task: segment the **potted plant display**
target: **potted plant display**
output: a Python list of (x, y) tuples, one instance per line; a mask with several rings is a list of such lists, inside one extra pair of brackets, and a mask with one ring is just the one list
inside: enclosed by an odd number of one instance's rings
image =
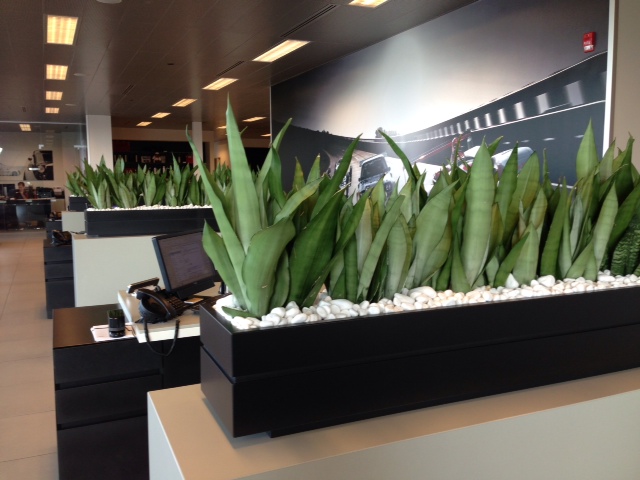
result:
[[(165, 170), (156, 170), (140, 167), (134, 172), (126, 171), (123, 159), (118, 157), (113, 170), (107, 168), (103, 158), (95, 170), (86, 160), (82, 171), (79, 169), (68, 175), (67, 185), (73, 194), (80, 194), (79, 198), (85, 198), (89, 206), (85, 209), (85, 229), (88, 236), (152, 235), (190, 230), (202, 228), (206, 221), (215, 228), (215, 222), (202, 188), (202, 181), (195, 173), (197, 169), (189, 166), (180, 167), (174, 157), (172, 166)], [(220, 171), (218, 176), (224, 179), (224, 172)]]
[(500, 175), (490, 160), (500, 141), (480, 147), (470, 168), (463, 170), (454, 164), (443, 170), (428, 196), (423, 187), (423, 178), (389, 136), (387, 141), (406, 167), (410, 180), (387, 198), (381, 183), (355, 201), (339, 189), (358, 140), (354, 141), (331, 177), (320, 173), (317, 161), (306, 177), (298, 164), (292, 191), (283, 191), (278, 149), (288, 124), (277, 136), (257, 177), (249, 169), (231, 107), (227, 110), (227, 131), (231, 161), (231, 187), (223, 188), (210, 173), (203, 181), (220, 232), (205, 226), (203, 245), (232, 294), (214, 306), (201, 307), (202, 389), (224, 427), (235, 437), (264, 431), (279, 435), (348, 421), (610, 372), (640, 366), (640, 324), (635, 313), (640, 304), (637, 287), (640, 261), (638, 173), (631, 162), (632, 138), (621, 152), (613, 144), (600, 160), (589, 124), (575, 160), (578, 180), (574, 187), (551, 184), (545, 162), (534, 153), (519, 171), (516, 148)]

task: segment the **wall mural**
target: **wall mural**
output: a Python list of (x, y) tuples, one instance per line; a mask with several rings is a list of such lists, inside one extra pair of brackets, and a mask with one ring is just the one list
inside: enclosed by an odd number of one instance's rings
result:
[[(484, 138), (489, 143), (503, 135), (503, 139), (494, 160), (499, 170), (517, 142), (521, 164), (534, 151), (547, 155), (552, 182), (565, 177), (569, 185), (575, 182), (575, 153), (589, 121), (593, 122), (598, 148), (602, 151), (604, 128), (609, 0), (482, 0), (276, 86), (272, 88), (272, 132), (278, 132), (288, 118), (294, 119), (281, 147), (282, 163), (292, 165), (297, 157), (307, 172), (316, 155), (320, 155), (322, 168), (331, 172), (352, 140), (362, 134), (348, 174), (348, 194), (362, 192), (383, 177), (389, 186), (404, 174), (401, 164), (377, 130), (381, 129), (393, 137), (414, 164), (427, 173), (428, 188), (443, 164), (450, 161), (457, 147), (459, 161), (471, 159)], [(596, 46), (593, 52), (584, 54), (582, 40), (586, 32), (596, 32)], [(291, 185), (293, 168), (283, 168), (285, 184)]]

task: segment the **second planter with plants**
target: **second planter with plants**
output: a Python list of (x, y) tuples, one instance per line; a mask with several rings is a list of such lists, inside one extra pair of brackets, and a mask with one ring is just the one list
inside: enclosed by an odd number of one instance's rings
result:
[[(320, 174), (316, 165), (305, 179), (298, 166), (292, 192), (283, 192), (277, 150), (284, 131), (278, 135), (261, 171), (254, 178), (248, 167), (233, 114), (229, 108), (227, 122), (232, 178), (230, 192), (209, 174), (204, 183), (220, 232), (204, 229), (204, 247), (235, 298), (237, 308), (225, 308), (227, 315), (249, 318), (245, 326), (267, 325), (271, 310), (296, 303), (301, 309), (312, 306), (323, 288), (332, 297), (356, 302), (373, 301), (421, 286), (464, 293), (481, 286), (528, 285), (541, 276), (592, 281), (606, 268), (616, 275), (637, 274), (640, 261), (637, 212), (640, 198), (639, 175), (631, 163), (632, 140), (621, 153), (612, 146), (601, 160), (598, 156), (590, 126), (585, 134), (576, 161), (578, 182), (575, 186), (553, 185), (535, 153), (518, 172), (516, 150), (499, 177), (495, 174), (491, 157), (499, 143), (481, 146), (468, 173), (453, 165), (450, 171), (444, 170), (428, 196), (422, 186), (424, 179), (390, 138), (386, 140), (406, 166), (410, 180), (387, 199), (381, 184), (356, 201), (345, 198), (339, 186), (347, 170), (356, 141), (348, 150), (331, 178)], [(240, 330), (205, 305), (201, 314), (202, 349), (202, 389), (218, 416), (233, 437), (266, 431), (276, 435), (432, 405), (640, 366), (640, 324), (633, 313), (638, 306), (637, 286), (596, 292), (352, 318), (333, 318), (311, 323)]]

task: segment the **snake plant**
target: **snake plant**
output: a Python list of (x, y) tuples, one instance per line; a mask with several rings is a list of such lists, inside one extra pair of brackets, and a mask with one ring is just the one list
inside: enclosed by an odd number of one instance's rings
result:
[[(542, 163), (535, 152), (518, 172), (517, 144), (500, 176), (494, 172), (493, 157), (501, 139), (481, 146), (466, 172), (455, 164), (443, 171), (428, 195), (423, 186), (424, 178), (392, 139), (382, 133), (407, 170), (408, 180), (402, 189), (394, 188), (388, 199), (381, 182), (357, 200), (343, 196), (340, 187), (359, 138), (350, 145), (332, 177), (320, 173), (318, 158), (306, 177), (296, 161), (292, 191), (283, 191), (278, 150), (289, 121), (275, 139), (262, 169), (255, 175), (250, 171), (230, 103), (227, 110), (227, 132), (231, 160), (230, 180), (223, 183), (219, 174), (208, 173), (189, 137), (202, 176), (203, 186), (220, 228), (219, 234), (206, 225), (203, 237), (205, 249), (236, 298), (242, 315), (259, 317), (273, 308), (294, 301), (304, 307), (312, 304), (323, 284), (332, 296), (358, 302), (392, 296), (399, 291), (423, 285), (464, 292), (481, 285), (504, 286), (511, 275), (522, 285), (542, 275), (596, 279), (599, 269), (611, 267), (612, 257), (618, 269), (640, 272), (640, 259), (637, 233), (640, 215), (640, 176), (631, 162), (632, 138), (617, 156), (613, 144), (600, 160), (597, 154), (592, 126), (588, 126), (576, 157), (577, 184), (571, 189), (564, 182), (555, 186), (550, 182), (546, 154)], [(631, 224), (634, 234), (627, 233)]]

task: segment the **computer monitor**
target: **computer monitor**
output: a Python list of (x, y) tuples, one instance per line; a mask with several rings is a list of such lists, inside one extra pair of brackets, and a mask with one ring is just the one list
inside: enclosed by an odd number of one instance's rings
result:
[(186, 300), (192, 296), (214, 286), (215, 281), (221, 280), (212, 263), (204, 250), (201, 230), (170, 234), (153, 237), (152, 241), (158, 261), (165, 289), (182, 300)]

